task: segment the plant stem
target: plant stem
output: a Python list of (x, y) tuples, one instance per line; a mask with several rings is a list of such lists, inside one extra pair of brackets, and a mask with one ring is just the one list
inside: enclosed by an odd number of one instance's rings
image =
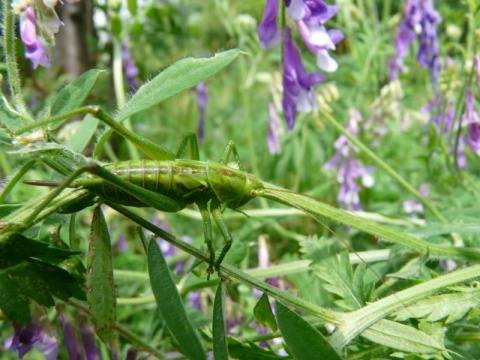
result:
[[(123, 73), (123, 66), (121, 52), (121, 41), (117, 37), (113, 36), (113, 72), (114, 90), (118, 108), (121, 109), (124, 107), (125, 103), (124, 76)], [(136, 160), (140, 159), (139, 153), (137, 148), (131, 142), (127, 142), (128, 151), (132, 160)], [(123, 121), (126, 128), (130, 131), (132, 131), (132, 127), (131, 122), (129, 117)]]
[(19, 70), (17, 64), (15, 49), (15, 15), (13, 12), (9, 1), (3, 1), (4, 25), (4, 49), (9, 85), (10, 83), (10, 90), (16, 111), (20, 113), (19, 119), (21, 119), (24, 123), (33, 122), (33, 120), (28, 112), (22, 92)]
[(266, 183), (266, 188), (256, 192), (256, 196), (264, 197), (304, 211), (314, 216), (314, 218), (321, 223), (318, 217), (325, 218), (347, 225), (385, 239), (408, 247), (419, 253), (426, 254), (434, 258), (439, 258), (478, 261), (480, 258), (480, 249), (472, 248), (463, 248), (431, 244), (411, 236), (378, 224), (368, 220), (360, 218), (350, 212), (327, 205), (305, 195), (290, 192)]

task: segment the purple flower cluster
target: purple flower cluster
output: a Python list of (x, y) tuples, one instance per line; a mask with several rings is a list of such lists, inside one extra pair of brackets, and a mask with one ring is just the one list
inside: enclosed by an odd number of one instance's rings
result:
[(137, 77), (139, 72), (138, 68), (133, 60), (128, 46), (127, 45), (127, 41), (125, 38), (121, 46), (121, 55), (125, 73), (126, 78), (131, 90), (136, 90), (138, 87), (138, 81)]
[[(375, 181), (371, 175), (374, 171), (374, 167), (363, 167), (355, 156), (355, 148), (343, 134), (335, 142), (334, 146), (337, 150), (334, 156), (325, 164), (325, 168), (329, 169), (338, 168), (337, 179), (340, 185), (340, 190), (337, 198), (340, 204), (349, 209), (358, 210), (363, 209), (360, 203), (359, 194), (361, 187), (357, 182), (360, 178), (364, 187), (372, 187)], [(363, 120), (361, 115), (356, 109), (351, 109), (349, 122), (346, 128), (351, 135), (359, 135), (359, 123)]]
[(430, 68), (432, 72), (431, 76), (434, 84), (436, 83), (440, 69), (439, 48), (437, 33), (437, 27), (441, 22), (441, 17), (434, 7), (433, 0), (408, 0), (405, 9), (405, 18), (399, 28), (395, 44), (397, 53), (395, 58), (390, 60), (390, 76), (392, 80), (397, 79), (397, 73), (403, 72), (403, 61), (406, 56), (411, 45), (420, 36), (420, 42), (417, 57), (417, 62), (423, 67)]
[(33, 322), (22, 326), (15, 323), (13, 323), (14, 331), (14, 335), (6, 339), (4, 343), (4, 348), (13, 351), (17, 351), (20, 359), (29, 351), (34, 348), (42, 352), (47, 360), (53, 360), (57, 359), (59, 348), (58, 342), (54, 334), (49, 333), (45, 324), (44, 321), (35, 321)]
[[(326, 5), (324, 1), (318, 0), (286, 0), (287, 14), (296, 24), (302, 39), (309, 50), (316, 55), (318, 68), (329, 73), (337, 70), (338, 66), (327, 51), (335, 49), (335, 45), (343, 39), (343, 34), (337, 30), (326, 30), (324, 23), (338, 12), (338, 6)], [(307, 113), (316, 108), (317, 104), (312, 87), (325, 80), (325, 75), (320, 72), (308, 74), (304, 67), (299, 50), (293, 41), (290, 28), (286, 25), (283, 35), (284, 48), (283, 59), (283, 109), (289, 130), (293, 129), (297, 112), (298, 111)], [(277, 18), (279, 5), (277, 0), (267, 0), (265, 11), (258, 29), (258, 34), (262, 48), (270, 48), (277, 45), (281, 41), (282, 33), (277, 25)]]
[[(11, 5), (15, 13), (19, 15), (20, 25), (20, 36), (25, 47), (25, 54), (26, 58), (32, 61), (34, 69), (41, 65), (45, 67), (50, 67), (50, 60), (46, 51), (42, 43), (37, 34), (37, 26), (39, 29), (45, 42), (53, 46), (55, 45), (55, 35), (64, 24), (59, 18), (54, 8), (57, 4), (58, 0), (14, 0)], [(70, 3), (75, 3), (81, 0), (66, 0)], [(40, 17), (37, 22), (37, 15)]]
[(36, 27), (36, 20), (35, 11), (33, 6), (27, 6), (25, 10), (20, 13), (20, 35), (25, 47), (25, 57), (32, 61), (35, 70), (40, 65), (46, 67), (50, 67), (50, 60), (43, 45), (37, 36)]

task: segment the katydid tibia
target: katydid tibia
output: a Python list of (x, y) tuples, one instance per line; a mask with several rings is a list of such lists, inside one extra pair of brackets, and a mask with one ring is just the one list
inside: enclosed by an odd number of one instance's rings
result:
[[(78, 188), (89, 190), (89, 194), (61, 209), (65, 213), (78, 211), (93, 204), (95, 197), (121, 205), (140, 207), (150, 207), (167, 212), (178, 212), (190, 204), (196, 204), (202, 215), (204, 235), (209, 254), (208, 279), (214, 271), (219, 271), (219, 267), (231, 246), (232, 237), (222, 215), (222, 207), (237, 209), (252, 199), (257, 191), (264, 188), (263, 183), (253, 175), (244, 172), (234, 142), (229, 142), (219, 162), (208, 161), (204, 162), (199, 160), (198, 142), (195, 134), (189, 132), (181, 143), (178, 151), (175, 155), (166, 149), (156, 153), (155, 160), (127, 161), (103, 165), (93, 162), (78, 170), (64, 182), (36, 180), (23, 181), (28, 184), (33, 185)], [(212, 233), (212, 217), (225, 242), (216, 259)], [(192, 160), (178, 159), (184, 151), (189, 144)], [(120, 132), (130, 139), (138, 136), (121, 126)], [(238, 170), (227, 165), (232, 155), (238, 165)], [(140, 146), (152, 148), (150, 142), (143, 141)], [(100, 118), (105, 119), (106, 115), (101, 113)], [(115, 129), (119, 129), (120, 125), (116, 122)]]

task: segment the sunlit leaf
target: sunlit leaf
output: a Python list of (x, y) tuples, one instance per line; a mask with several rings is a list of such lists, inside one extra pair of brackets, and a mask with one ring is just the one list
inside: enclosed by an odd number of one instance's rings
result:
[(179, 347), (179, 350), (191, 359), (205, 359), (205, 352), (201, 343), (186, 313), (185, 308), (170, 273), (164, 257), (155, 239), (151, 240), (148, 247), (148, 267), (151, 285), (157, 304), (158, 309), (165, 321), (170, 331)]
[(331, 346), (323, 335), (301, 317), (281, 303), (277, 301), (275, 305), (276, 314), (280, 330), (287, 345), (294, 358), (298, 360), (307, 360), (319, 358), (327, 360), (334, 360), (342, 358)]

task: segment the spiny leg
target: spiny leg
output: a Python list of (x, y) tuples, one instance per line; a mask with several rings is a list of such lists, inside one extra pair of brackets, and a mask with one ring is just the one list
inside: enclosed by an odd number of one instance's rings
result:
[(122, 190), (127, 192), (145, 204), (160, 211), (177, 212), (184, 208), (184, 205), (174, 200), (169, 197), (143, 188), (127, 181), (105, 169), (97, 163), (88, 164), (85, 170), (110, 182)]
[(215, 251), (213, 245), (212, 228), (212, 224), (210, 214), (208, 207), (208, 203), (202, 201), (197, 203), (202, 219), (204, 234), (205, 241), (208, 249), (209, 255), (209, 266), (207, 270), (207, 280), (210, 280), (210, 275), (214, 272), (215, 258)]
[(224, 152), (220, 160), (220, 163), (224, 165), (228, 165), (228, 161), (230, 157), (231, 155), (232, 157), (232, 154), (235, 159), (238, 166), (239, 170), (244, 171), (244, 169), (238, 153), (237, 147), (233, 141), (229, 141), (229, 142), (225, 148)]
[(188, 143), (190, 144), (190, 156), (192, 160), (199, 160), (199, 155), (198, 140), (196, 134), (192, 132), (188, 132), (182, 140), (177, 151), (176, 156), (177, 159), (182, 158), (182, 156)]

